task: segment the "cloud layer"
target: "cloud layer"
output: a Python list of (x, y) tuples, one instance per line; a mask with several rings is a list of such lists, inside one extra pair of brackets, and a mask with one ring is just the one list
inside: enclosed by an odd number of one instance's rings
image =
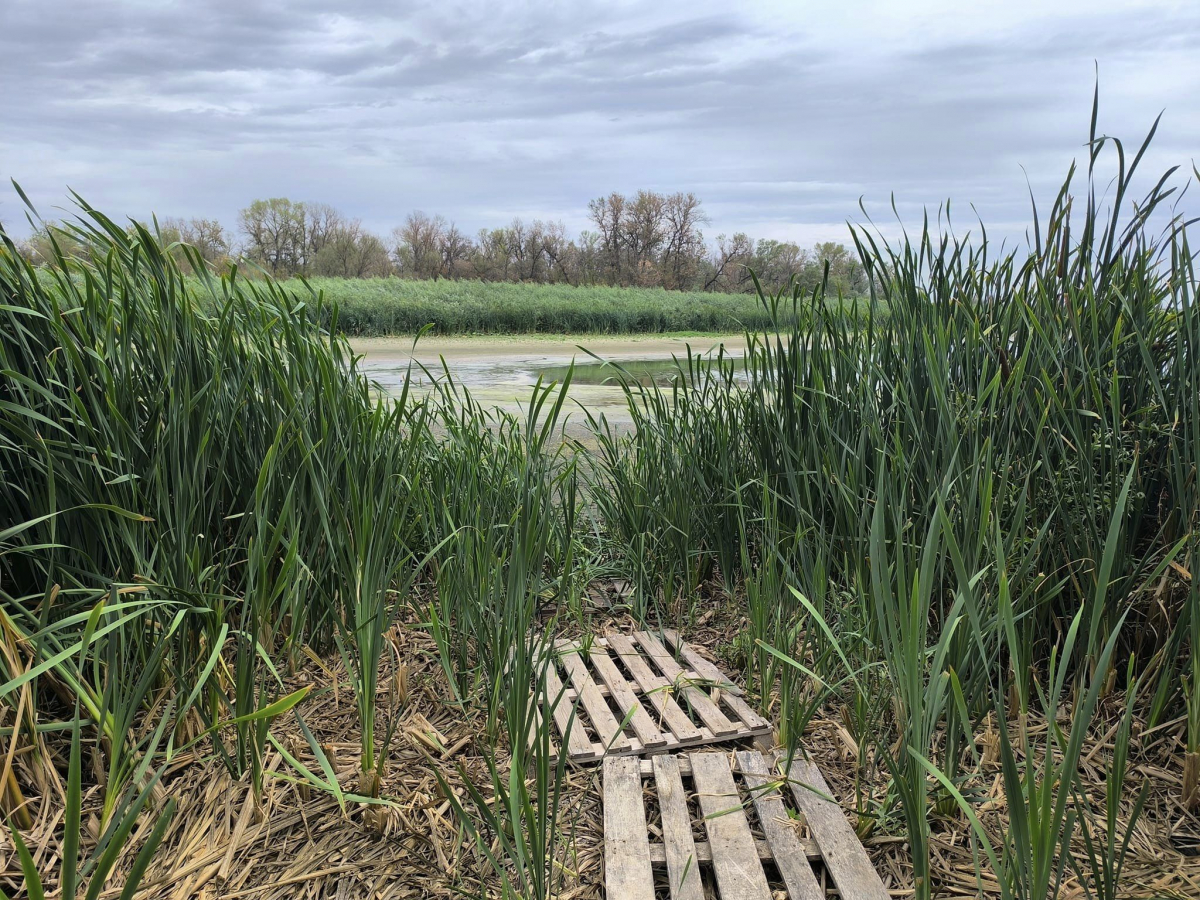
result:
[[(1096, 64), (1100, 70), (1101, 130), (1137, 143), (1163, 108), (1167, 113), (1146, 172), (1200, 157), (1200, 10), (1196, 3), (1031, 2), (929, 3), (847, 3), (834, 10), (804, 10), (800, 4), (443, 2), (436, 4), (273, 2), (162, 3), (4, 0), (0, 20), (0, 176), (17, 178), (45, 216), (64, 203), (68, 186), (114, 215), (205, 215), (233, 224), (237, 209), (259, 196), (326, 201), (383, 233), (415, 208), (443, 214), (469, 232), (519, 216), (562, 219), (572, 231), (586, 226), (586, 201), (609, 190), (695, 190), (711, 216), (710, 234), (737, 230), (802, 242), (846, 236), (846, 219), (863, 220), (858, 198), (888, 232), (891, 196), (906, 221), (950, 197), (965, 229), (977, 211), (991, 231), (1019, 240), (1028, 218), (1026, 179), (1047, 203), (1086, 138)], [(23, 214), (15, 193), (0, 193), (0, 219), (17, 226)]]

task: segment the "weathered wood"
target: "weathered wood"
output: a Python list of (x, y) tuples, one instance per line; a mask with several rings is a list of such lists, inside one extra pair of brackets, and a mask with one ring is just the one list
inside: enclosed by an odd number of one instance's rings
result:
[(641, 777), (637, 759), (629, 757), (608, 757), (603, 762), (604, 851), (606, 896), (609, 900), (654, 900), (654, 889)]
[(699, 872), (699, 861), (696, 851), (686, 797), (676, 755), (660, 755), (652, 758), (663, 835), (664, 859), (667, 867), (671, 895), (674, 900), (705, 900)]
[[(705, 840), (695, 840), (694, 845), (697, 860), (702, 864), (710, 864), (713, 858), (710, 843)], [(651, 840), (650, 845), (651, 863), (656, 866), (666, 865), (666, 852), (664, 843)], [(810, 862), (820, 862), (822, 858), (819, 850), (813, 841), (806, 839), (798, 839), (804, 855)], [(755, 844), (759, 859), (763, 861), (773, 861), (774, 857), (772, 849), (766, 840), (755, 839)]]
[(593, 666), (609, 690), (610, 695), (628, 720), (630, 725), (644, 748), (663, 747), (668, 741), (647, 713), (642, 703), (609, 656), (606, 648), (594, 648), (590, 655)]
[(827, 869), (842, 897), (857, 900), (889, 900), (889, 893), (871, 863), (862, 845), (841, 808), (826, 798), (833, 795), (817, 767), (809, 761), (795, 758), (788, 772), (788, 779), (795, 802), (805, 818), (814, 840), (820, 850)]
[(584, 663), (579, 646), (563, 641), (557, 647), (563, 665), (572, 683), (579, 694), (580, 700), (604, 749), (618, 751), (629, 749), (629, 740), (623, 732), (621, 725), (614, 716), (605, 699), (600, 693)]
[[(677, 766), (682, 777), (691, 777), (691, 765), (690, 760), (685, 753), (680, 753), (675, 756)], [(654, 757), (641, 759), (640, 764), (640, 772), (643, 777), (652, 777), (655, 771), (653, 763)]]
[(765, 837), (782, 878), (789, 892), (789, 900), (824, 900), (824, 892), (814, 874), (795, 831), (788, 823), (788, 815), (777, 786), (771, 783), (779, 780), (772, 775), (762, 754), (756, 751), (739, 751), (736, 755), (744, 780), (749, 791)]
[(568, 754), (572, 757), (586, 756), (592, 752), (592, 743), (575, 713), (575, 705), (565, 697), (563, 684), (553, 664), (546, 665), (545, 677), (549, 702), (553, 703), (552, 714), (560, 734), (566, 736)]
[[(647, 852), (661, 892), (664, 875), (673, 897), (700, 900), (709, 877), (715, 875), (718, 900), (767, 900), (771, 895), (767, 875), (769, 863), (786, 889), (788, 900), (822, 900), (835, 884), (842, 900), (884, 900), (888, 894), (839, 807), (800, 784), (782, 792), (786, 779), (779, 774), (778, 753), (741, 750), (732, 753), (710, 752), (679, 753), (625, 762), (647, 788), (640, 802), (656, 797), (662, 833), (650, 835)], [(699, 804), (707, 839), (696, 839), (688, 803), (688, 792), (693, 791)], [(823, 777), (806, 763), (794, 769), (815, 791), (829, 793)], [(792, 798), (814, 837), (801, 839), (793, 825)], [(746, 813), (752, 803), (764, 839), (755, 839)], [(822, 846), (814, 835), (819, 833), (826, 839)], [(645, 812), (636, 827), (644, 828)], [(795, 794), (797, 787), (807, 795)]]
[[(575, 734), (562, 750), (574, 762), (594, 762), (608, 755), (650, 755), (696, 745), (739, 739), (769, 739), (773, 728), (742, 699), (689, 668), (682, 668), (665, 646), (649, 633), (639, 632), (632, 636), (617, 634), (593, 637), (583, 641), (557, 640), (554, 677), (561, 693), (553, 708), (541, 712), (561, 729), (567, 720), (568, 703), (575, 711)], [(720, 684), (730, 684), (723, 675)]]
[(771, 894), (732, 774), (728, 755), (724, 753), (691, 753), (691, 761), (696, 794), (703, 814), (713, 857), (713, 866), (722, 900), (771, 900)]
[(745, 726), (754, 731), (771, 731), (771, 724), (756, 713), (742, 697), (726, 693), (723, 699), (725, 703), (729, 708), (741, 721)]
[(671, 685), (667, 680), (655, 674), (627, 636), (615, 634), (608, 636), (608, 644), (616, 653), (633, 676), (667, 728), (682, 742), (702, 740), (703, 734), (673, 699)]
[(663, 629), (661, 633), (670, 646), (687, 664), (695, 672), (722, 690), (734, 695), (743, 695), (743, 690), (732, 682), (717, 666), (700, 654), (698, 650), (681, 639), (677, 631), (670, 629)]
[(724, 736), (735, 734), (740, 730), (719, 708), (709, 695), (698, 686), (692, 683), (669, 651), (650, 632), (635, 632), (634, 637), (659, 667), (665, 677), (672, 682), (705, 724), (715, 735)]

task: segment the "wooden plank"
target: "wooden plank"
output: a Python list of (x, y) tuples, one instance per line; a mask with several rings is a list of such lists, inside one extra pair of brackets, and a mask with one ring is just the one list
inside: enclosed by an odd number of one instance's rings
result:
[(889, 894), (842, 810), (838, 805), (824, 798), (833, 794), (816, 766), (808, 761), (795, 758), (788, 773), (792, 792), (798, 807), (803, 814), (828, 870), (842, 897), (858, 900), (889, 900)]
[(663, 834), (663, 842), (671, 895), (674, 900), (705, 900), (699, 874), (699, 864), (692, 832), (686, 797), (676, 756), (660, 755), (652, 760)]
[(717, 666), (699, 653), (693, 646), (682, 640), (676, 631), (672, 629), (663, 629), (661, 633), (668, 643), (693, 671), (725, 692), (736, 695), (743, 695), (743, 690), (732, 682)]
[[(696, 840), (694, 844), (697, 860), (702, 864), (711, 864), (712, 860), (711, 846), (707, 840)], [(802, 850), (806, 858), (812, 862), (822, 862), (822, 857), (820, 851), (812, 840), (805, 839), (798, 839)], [(650, 846), (651, 863), (658, 866), (666, 865), (666, 850), (663, 843), (651, 841)], [(767, 841), (755, 839), (755, 844), (759, 859), (765, 861), (774, 861), (773, 851)]]
[(766, 732), (772, 730), (769, 722), (762, 717), (742, 699), (743, 690), (734, 684), (716, 665), (705, 658), (691, 645), (683, 641), (675, 630), (665, 628), (662, 632), (667, 641), (692, 670), (718, 688), (725, 696), (725, 702), (741, 721), (752, 729)]
[(777, 787), (769, 785), (778, 779), (772, 775), (762, 754), (756, 751), (738, 751), (736, 755), (745, 782), (749, 790), (765, 837), (782, 878), (788, 890), (789, 900), (824, 900), (824, 891), (815, 876), (794, 829), (788, 823), (788, 814)]
[(638, 683), (644, 695), (659, 714), (661, 720), (675, 737), (682, 743), (702, 740), (704, 735), (675, 701), (668, 690), (670, 682), (654, 673), (628, 637), (624, 635), (612, 634), (607, 640), (609, 646), (619, 657)]
[(546, 667), (545, 673), (548, 701), (554, 704), (552, 714), (560, 734), (566, 737), (568, 755), (572, 758), (591, 757), (594, 752), (594, 747), (578, 717), (574, 715), (575, 707), (564, 695), (564, 687), (552, 660)]
[[(759, 716), (756, 711), (746, 703), (742, 697), (728, 690), (723, 684), (720, 688), (724, 701), (741, 720), (745, 724), (755, 731), (769, 732), (773, 729), (769, 722)], [(597, 688), (605, 698), (613, 695), (607, 683), (598, 683)], [(574, 699), (578, 694), (569, 686), (566, 693), (569, 698)], [(602, 647), (607, 646), (607, 641), (598, 638), (595, 644)], [(659, 677), (650, 672), (652, 678)]]
[(603, 748), (618, 752), (630, 749), (629, 739), (623, 732), (621, 724), (614, 716), (583, 661), (579, 647), (569, 642), (562, 642), (557, 646), (564, 667), (579, 694), (580, 700), (594, 730)]
[(737, 734), (742, 729), (728, 719), (707, 693), (700, 688), (689, 683), (683, 670), (671, 654), (652, 634), (643, 631), (634, 633), (635, 638), (655, 661), (665, 677), (671, 681), (684, 696), (706, 726), (717, 736), (728, 736)]
[(722, 699), (732, 712), (754, 733), (768, 732), (773, 730), (771, 724), (760, 716), (742, 697), (730, 694), (725, 694)]
[(641, 777), (637, 758), (627, 757), (607, 757), (603, 763), (604, 850), (606, 897), (610, 900), (654, 900), (654, 889)]
[(553, 717), (560, 733), (570, 718), (567, 700), (574, 706), (575, 718), (574, 735), (561, 750), (574, 762), (594, 762), (607, 755), (652, 754), (728, 739), (761, 737), (766, 741), (774, 732), (769, 722), (757, 715), (745, 700), (725, 690), (713, 697), (702, 685), (708, 682), (693, 670), (682, 668), (666, 647), (647, 631), (629, 635), (615, 634), (591, 639), (584, 644), (569, 640), (556, 641), (555, 687), (563, 692), (551, 710), (540, 710), (546, 719)]
[(590, 656), (594, 667), (609, 690), (610, 694), (626, 717), (644, 748), (663, 747), (667, 742), (666, 738), (647, 713), (642, 703), (620, 672), (605, 648), (593, 647)]
[(691, 753), (691, 759), (694, 783), (713, 854), (713, 866), (722, 900), (772, 900), (770, 891), (732, 774), (728, 753)]

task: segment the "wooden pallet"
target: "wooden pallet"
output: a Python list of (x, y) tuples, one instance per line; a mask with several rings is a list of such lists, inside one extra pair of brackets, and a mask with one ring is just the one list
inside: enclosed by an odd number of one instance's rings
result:
[(630, 635), (614, 634), (585, 641), (560, 641), (555, 644), (555, 664), (546, 670), (546, 696), (554, 705), (550, 713), (560, 736), (565, 734), (568, 757), (575, 762), (593, 762), (608, 756), (648, 755), (717, 742), (751, 739), (772, 734), (772, 725), (753, 711), (740, 692), (719, 669), (670, 631), (662, 632), (674, 653), (651, 632), (641, 631)]
[(814, 764), (794, 759), (787, 779), (780, 778), (776, 755), (745, 749), (737, 752), (692, 752), (641, 759), (610, 757), (603, 764), (606, 900), (651, 900), (667, 891), (673, 900), (765, 900), (785, 896), (791, 900), (823, 900), (832, 886), (844, 900), (889, 900), (889, 895), (840, 807), (829, 800), (830, 790)]

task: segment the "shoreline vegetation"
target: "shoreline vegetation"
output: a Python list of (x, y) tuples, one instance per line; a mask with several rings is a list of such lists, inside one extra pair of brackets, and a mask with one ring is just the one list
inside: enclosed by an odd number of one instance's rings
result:
[[(303, 297), (311, 291), (322, 295), (328, 309), (337, 308), (336, 330), (354, 338), (417, 334), (426, 328), (435, 335), (491, 334), (496, 335), (610, 335), (729, 334), (763, 330), (771, 325), (771, 315), (755, 295), (672, 291), (655, 288), (523, 284), (471, 281), (418, 281), (396, 278), (362, 280), (316, 278), (281, 282), (281, 287)], [(826, 301), (851, 320), (867, 309), (866, 298)], [(783, 313), (783, 324), (790, 324), (790, 313)]]
[[(571, 238), (562, 223), (515, 218), (506, 226), (481, 229), (474, 238), (441, 216), (414, 211), (384, 239), (328, 204), (277, 198), (255, 200), (239, 212), (237, 233), (230, 233), (219, 221), (201, 218), (164, 218), (140, 223), (168, 248), (183, 271), (225, 271), (234, 263), (276, 279), (324, 277), (364, 280), (395, 278), (424, 282), (459, 281), (497, 284), (640, 288), (699, 294), (754, 294), (758, 284), (773, 292), (795, 283), (806, 293), (825, 283), (828, 296), (864, 296), (868, 288), (864, 267), (852, 249), (836, 241), (819, 242), (810, 249), (787, 240), (756, 239), (741, 231), (708, 239), (700, 228), (710, 223), (699, 198), (690, 193), (663, 194), (642, 190), (629, 197), (615, 192), (589, 202), (588, 217), (593, 227)], [(36, 224), (31, 235), (16, 246), (34, 264), (56, 266), (58, 257), (82, 253), (70, 231), (51, 222)]]
[(630, 627), (671, 627), (730, 669), (787, 754), (812, 754), (891, 893), (916, 898), (1124, 900), (1131, 884), (1162, 897), (1196, 896), (1200, 864), (1200, 293), (1188, 226), (1169, 206), (1197, 172), (1170, 171), (1134, 197), (1135, 173), (1143, 157), (1092, 128), (1085, 159), (1046, 207), (1034, 208), (1028, 252), (969, 245), (927, 222), (894, 246), (854, 232), (871, 299), (850, 319), (819, 284), (758, 293), (766, 324), (745, 334), (744, 362), (683, 359), (669, 384), (619, 377), (632, 431), (589, 415), (590, 446), (560, 436), (574, 373), (532, 386), (519, 414), (486, 408), (450, 376), (428, 390), (373, 391), (327, 299), (274, 282), (214, 275), (200, 254), (85, 206), (65, 227), (77, 250), (39, 268), (0, 230), (0, 812), (5, 820), (0, 895), (148, 898), (214, 892), (281, 900), (302, 887), (314, 896), (559, 898), (597, 895), (602, 878), (595, 771), (570, 768), (545, 711), (564, 699), (549, 673), (557, 638)]

